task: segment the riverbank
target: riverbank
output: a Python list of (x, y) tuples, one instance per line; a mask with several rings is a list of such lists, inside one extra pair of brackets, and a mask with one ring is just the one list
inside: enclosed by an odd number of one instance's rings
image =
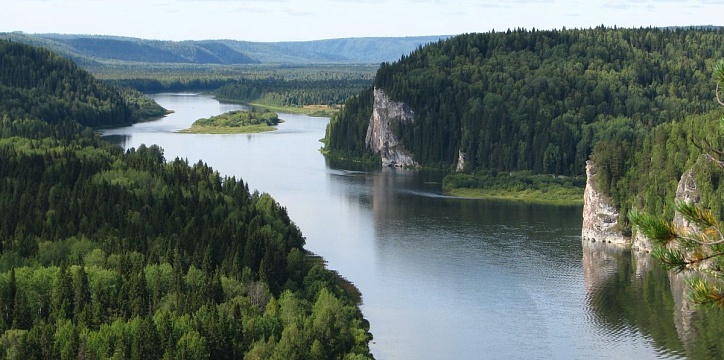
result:
[(477, 174), (455, 174), (446, 176), (443, 182), (443, 192), (447, 195), (469, 198), (509, 200), (541, 204), (568, 205), (582, 205), (585, 182), (577, 177), (558, 177), (550, 175), (534, 175), (527, 172), (512, 172), (508, 173), (482, 172)]
[(481, 199), (509, 200), (514, 201), (519, 201), (536, 204), (561, 205), (583, 205), (583, 195), (575, 194), (571, 194), (564, 192), (560, 193), (535, 190), (511, 191), (501, 191), (489, 189), (480, 189), (461, 188), (448, 191), (444, 194), (459, 197)]
[(257, 102), (247, 102), (215, 96), (215, 99), (221, 102), (241, 104), (257, 108), (270, 110), (271, 111), (286, 113), (299, 114), (317, 117), (330, 117), (340, 111), (341, 106), (315, 105), (293, 106), (281, 106), (272, 104)]

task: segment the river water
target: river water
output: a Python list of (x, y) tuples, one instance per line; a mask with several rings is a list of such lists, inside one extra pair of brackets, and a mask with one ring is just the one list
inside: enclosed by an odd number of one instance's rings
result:
[(195, 120), (244, 107), (240, 105), (220, 103), (210, 97), (192, 94), (156, 94), (155, 101), (176, 112), (160, 120), (117, 129), (103, 130), (105, 135), (127, 148), (155, 144), (164, 148), (166, 159), (185, 158), (191, 163), (202, 160), (223, 174), (243, 179), (253, 189), (270, 193), (288, 212), (307, 238), (306, 248), (326, 258), (329, 266), (357, 285), (363, 295), (362, 311), (371, 324), (373, 354), (379, 359), (598, 359), (709, 358), (721, 356), (721, 329), (678, 309), (684, 307), (681, 295), (672, 294), (669, 277), (650, 259), (641, 260), (625, 251), (612, 250), (581, 243), (581, 208), (453, 198), (440, 195), (440, 175), (390, 169), (364, 172), (330, 167), (319, 151), (328, 119), (290, 114), (279, 114), (284, 121), (273, 133), (226, 135), (178, 134), (174, 131), (186, 128)]

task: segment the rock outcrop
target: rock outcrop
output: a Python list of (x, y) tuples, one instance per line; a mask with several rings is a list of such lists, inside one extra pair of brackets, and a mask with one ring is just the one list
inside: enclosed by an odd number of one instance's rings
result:
[(637, 231), (634, 234), (632, 241), (632, 250), (642, 253), (650, 253), (653, 249), (653, 241)]
[(456, 172), (460, 172), (464, 170), (466, 165), (466, 154), (460, 150), (458, 152), (458, 160), (456, 166)]
[(365, 141), (366, 145), (373, 153), (380, 154), (383, 166), (404, 167), (417, 167), (418, 163), (414, 160), (412, 156), (399, 142), (392, 130), (393, 125), (397, 123), (414, 123), (414, 112), (404, 103), (391, 101), (382, 89), (374, 88), (374, 100), (373, 111), (368, 128)]
[[(617, 232), (615, 228), (618, 212), (597, 189), (595, 164), (589, 160), (586, 167), (587, 181), (584, 197), (583, 230), (582, 235), (583, 241), (583, 256), (584, 278), (588, 295), (597, 288), (597, 284), (608, 280), (611, 274), (616, 274), (616, 262), (621, 260), (621, 255), (616, 251), (625, 251), (629, 240)], [(687, 349), (694, 348), (700, 330), (694, 325), (699, 314), (697, 306), (691, 300), (689, 282), (691, 273), (683, 272), (669, 272), (669, 283), (673, 297), (674, 323), (679, 337)], [(636, 279), (641, 279), (649, 272), (655, 259), (649, 254), (653, 248), (653, 242), (638, 232), (630, 243), (636, 270)], [(676, 190), (675, 201), (697, 203), (701, 202), (701, 195), (694, 176), (696, 165), (682, 174)], [(673, 218), (674, 225), (685, 230), (696, 231), (694, 225), (689, 223), (678, 211)], [(604, 242), (625, 246), (607, 246), (610, 244), (592, 244), (592, 242)]]
[[(677, 186), (675, 201), (682, 201), (692, 203), (699, 203), (701, 199), (700, 191), (698, 189), (694, 176), (694, 169), (692, 168), (682, 174), (681, 178)], [(632, 243), (632, 249), (641, 252), (650, 252), (653, 248), (653, 242), (638, 232), (637, 231)], [(693, 231), (692, 226), (676, 211), (673, 221), (674, 225)]]
[[(675, 201), (680, 201), (697, 204), (701, 201), (701, 194), (696, 183), (694, 176), (694, 169), (692, 168), (682, 174), (682, 176), (678, 184), (676, 194)], [(686, 220), (677, 212), (674, 217), (673, 221), (674, 225), (694, 230), (691, 224)]]
[(630, 246), (630, 239), (620, 233), (617, 226), (619, 213), (616, 208), (612, 205), (610, 199), (598, 190), (596, 179), (596, 170), (595, 165), (590, 159), (586, 164), (587, 183), (584, 192), (583, 222), (582, 231), (582, 239), (586, 241), (597, 242), (602, 242), (624, 246)]

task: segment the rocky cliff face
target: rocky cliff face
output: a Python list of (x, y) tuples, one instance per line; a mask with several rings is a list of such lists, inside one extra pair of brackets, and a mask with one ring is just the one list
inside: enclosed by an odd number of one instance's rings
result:
[(595, 164), (589, 160), (586, 164), (587, 183), (584, 192), (583, 226), (582, 227), (582, 239), (586, 241), (595, 242), (602, 242), (625, 246), (630, 245), (630, 239), (622, 235), (617, 229), (617, 223), (619, 214), (608, 198), (598, 190), (596, 179), (596, 171)]
[[(693, 168), (683, 173), (677, 187), (676, 197), (676, 201), (685, 201), (683, 202), (698, 204), (701, 200), (701, 195), (694, 177), (694, 170)], [(693, 226), (677, 212), (674, 217), (673, 222), (675, 225), (690, 229)]]
[(413, 159), (411, 155), (399, 142), (392, 130), (392, 126), (396, 123), (414, 122), (414, 112), (404, 103), (391, 101), (381, 88), (380, 89), (374, 89), (374, 100), (373, 111), (368, 128), (365, 141), (367, 146), (374, 153), (380, 153), (383, 166), (406, 167), (417, 167), (418, 163)]
[(464, 170), (466, 165), (466, 154), (460, 150), (458, 152), (458, 160), (456, 166), (456, 172), (460, 172)]
[[(595, 165), (589, 160), (586, 167), (587, 182), (584, 194), (583, 241), (583, 255), (584, 277), (587, 291), (591, 292), (596, 289), (596, 284), (606, 281), (616, 272), (612, 271), (622, 256), (615, 251), (626, 251), (625, 246), (630, 241), (618, 233), (614, 229), (618, 215), (617, 211), (597, 189)], [(674, 321), (677, 332), (685, 347), (694, 348), (698, 330), (695, 325), (695, 318), (698, 314), (696, 305), (689, 299), (690, 289), (688, 282), (690, 274), (669, 272), (669, 281), (674, 303)], [(636, 262), (636, 279), (642, 279), (652, 266), (655, 260), (649, 253), (653, 247), (653, 241), (637, 233), (631, 243), (631, 249), (634, 250), (632, 259)], [(675, 200), (696, 203), (700, 202), (701, 195), (694, 177), (695, 167), (685, 172), (678, 183)], [(677, 212), (673, 220), (674, 224), (685, 229), (694, 230), (692, 225)], [(624, 246), (611, 246), (591, 243), (600, 242), (624, 245)]]
[[(699, 203), (701, 199), (699, 190), (695, 181), (693, 168), (692, 168), (682, 174), (682, 176), (677, 186), (675, 201), (679, 201)], [(632, 249), (642, 252), (650, 252), (653, 248), (653, 242), (649, 239), (637, 232), (633, 240)], [(673, 223), (678, 226), (686, 229), (692, 226), (677, 212), (674, 217)]]
[[(637, 232), (633, 239), (629, 239), (616, 230), (618, 211), (610, 203), (606, 196), (599, 192), (596, 183), (596, 171), (595, 164), (589, 160), (586, 164), (587, 183), (584, 193), (583, 225), (582, 234), (583, 240), (594, 242), (598, 241), (626, 246), (630, 245), (633, 251), (648, 253), (653, 249), (653, 242), (641, 234)], [(700, 193), (694, 178), (694, 170), (690, 169), (682, 175), (677, 187), (675, 200), (698, 203), (700, 199)], [(691, 225), (677, 212), (673, 220), (675, 225), (686, 228)]]

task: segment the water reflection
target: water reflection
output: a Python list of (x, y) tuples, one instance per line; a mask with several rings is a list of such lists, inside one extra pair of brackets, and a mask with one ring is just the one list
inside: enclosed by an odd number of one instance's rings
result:
[(703, 309), (696, 308), (688, 301), (685, 274), (669, 274), (649, 254), (637, 253), (604, 244), (583, 241), (583, 267), (587, 293), (586, 300), (594, 321), (605, 335), (624, 341), (633, 334), (641, 334), (652, 342), (658, 358), (681, 358), (704, 359), (722, 358), (724, 355), (721, 335), (724, 331), (724, 324), (721, 310), (713, 308)]
[(127, 145), (130, 140), (131, 136), (126, 134), (113, 134), (111, 135), (105, 135), (104, 134), (103, 139), (113, 144), (118, 145), (125, 149), (129, 147)]

